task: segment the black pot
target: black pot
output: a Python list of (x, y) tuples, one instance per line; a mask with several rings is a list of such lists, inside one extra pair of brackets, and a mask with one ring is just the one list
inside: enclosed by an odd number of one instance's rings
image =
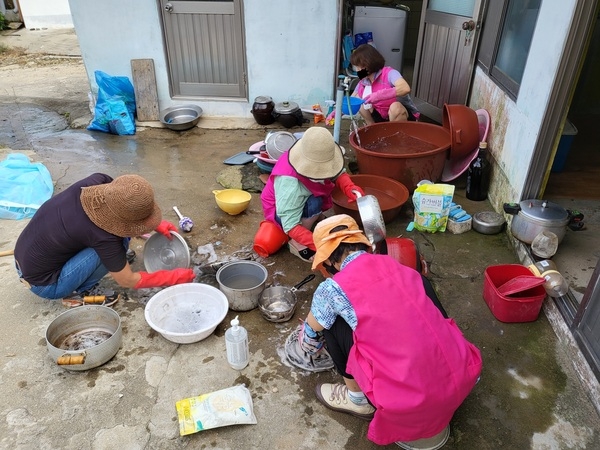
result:
[(301, 126), (304, 122), (304, 118), (301, 110), (298, 104), (294, 102), (284, 101), (286, 102), (276, 103), (273, 113), (273, 117), (283, 126), (287, 128), (291, 128), (295, 126)]
[(261, 125), (267, 125), (271, 124), (275, 122), (275, 118), (273, 115), (275, 104), (270, 96), (260, 96), (255, 98), (252, 108), (251, 112), (256, 122)]

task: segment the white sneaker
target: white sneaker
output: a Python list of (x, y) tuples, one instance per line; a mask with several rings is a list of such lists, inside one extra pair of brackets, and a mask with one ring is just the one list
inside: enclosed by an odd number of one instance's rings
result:
[(325, 383), (316, 385), (316, 395), (319, 401), (328, 408), (340, 412), (347, 413), (359, 418), (366, 420), (372, 420), (375, 410), (375, 409), (371, 404), (367, 403), (363, 405), (358, 405), (352, 402), (348, 395), (348, 389), (345, 384), (337, 383)]

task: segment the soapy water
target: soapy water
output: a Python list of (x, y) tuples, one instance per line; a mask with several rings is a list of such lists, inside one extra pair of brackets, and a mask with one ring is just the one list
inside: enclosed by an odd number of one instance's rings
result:
[(214, 326), (219, 318), (223, 307), (219, 304), (213, 303), (194, 301), (194, 299), (184, 298), (171, 299), (173, 300), (162, 316), (154, 318), (158, 327), (169, 332), (178, 333), (194, 333)]

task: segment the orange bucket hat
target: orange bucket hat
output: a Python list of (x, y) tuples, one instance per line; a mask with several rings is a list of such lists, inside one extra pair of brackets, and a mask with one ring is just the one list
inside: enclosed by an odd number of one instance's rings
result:
[[(317, 269), (322, 271), (322, 264), (333, 252), (341, 243), (364, 243), (371, 248), (371, 243), (364, 234), (356, 222), (351, 216), (344, 214), (338, 214), (318, 222), (313, 233), (313, 239), (317, 250), (314, 256), (312, 266), (313, 271)], [(330, 231), (339, 226), (345, 226), (346, 228), (333, 232)]]

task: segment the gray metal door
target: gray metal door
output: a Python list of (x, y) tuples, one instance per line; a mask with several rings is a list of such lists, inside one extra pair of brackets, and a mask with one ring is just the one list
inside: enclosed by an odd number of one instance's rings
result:
[(600, 380), (600, 262), (598, 262), (580, 305), (573, 323), (575, 336), (583, 353), (590, 364), (598, 380)]
[(413, 80), (413, 95), (416, 99), (419, 108), (425, 115), (441, 122), (443, 104), (466, 104), (474, 68), (476, 50), (479, 37), (480, 21), (484, 0), (424, 0), (415, 63), (415, 72)]
[(191, 0), (168, 1), (160, 0), (163, 22), (164, 37), (166, 42), (168, 63), (172, 97), (193, 97), (197, 96), (210, 97), (247, 98), (245, 52), (243, 34), (242, 0), (197, 1)]

